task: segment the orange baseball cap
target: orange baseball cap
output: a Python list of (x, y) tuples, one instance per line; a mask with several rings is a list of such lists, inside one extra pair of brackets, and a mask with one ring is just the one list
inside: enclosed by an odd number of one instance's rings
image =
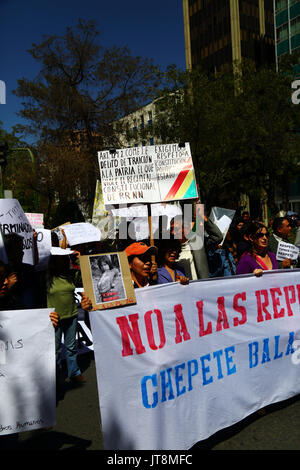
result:
[(142, 242), (135, 242), (128, 246), (125, 250), (127, 256), (136, 255), (136, 256), (141, 255), (147, 252), (150, 254), (157, 254), (158, 251), (156, 246), (149, 246)]

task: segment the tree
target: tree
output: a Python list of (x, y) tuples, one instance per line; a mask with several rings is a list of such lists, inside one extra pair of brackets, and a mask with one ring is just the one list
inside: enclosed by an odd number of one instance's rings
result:
[(21, 149), (28, 148), (27, 144), (19, 139), (14, 133), (10, 133), (1, 128), (2, 124), (0, 121), (0, 142), (7, 144), (8, 148), (6, 165), (2, 169), (2, 175), (3, 189), (11, 190), (14, 198), (18, 199), (20, 203), (26, 212), (33, 212), (35, 207), (35, 193), (34, 189), (35, 185), (34, 174), (31, 160), (27, 150), (21, 152)]
[[(36, 150), (38, 157), (38, 169), (44, 184), (37, 188), (41, 193), (47, 186), (48, 198), (53, 199), (59, 195), (60, 200), (78, 198), (90, 208), (93, 202), (96, 180), (99, 174), (97, 159), (97, 151), (118, 145), (118, 136), (114, 130), (113, 123), (142, 105), (150, 98), (150, 94), (159, 84), (159, 68), (153, 64), (152, 60), (133, 57), (127, 47), (102, 48), (98, 42), (98, 33), (95, 22), (79, 20), (76, 29), (69, 28), (61, 38), (55, 35), (46, 37), (41, 44), (33, 44), (29, 52), (41, 65), (40, 73), (35, 80), (20, 79), (15, 94), (23, 100), (23, 107), (19, 114), (29, 123), (15, 128), (23, 135), (32, 134), (36, 139)], [(78, 190), (78, 180), (81, 184)]]
[(207, 206), (223, 204), (238, 208), (240, 193), (247, 193), (251, 198), (260, 199), (264, 190), (267, 194), (269, 207), (276, 212), (275, 197), (275, 190), (284, 190), (287, 181), (299, 171), (299, 136), (294, 132), (299, 122), (300, 107), (292, 106), (290, 98), (291, 75), (287, 67), (277, 73), (275, 69), (269, 66), (256, 70), (251, 62), (246, 61), (241, 64), (210, 76), (199, 68), (184, 72), (173, 67), (167, 71), (165, 88), (156, 102), (156, 119), (151, 132), (164, 143), (190, 141), (197, 181), (199, 184), (202, 202)]

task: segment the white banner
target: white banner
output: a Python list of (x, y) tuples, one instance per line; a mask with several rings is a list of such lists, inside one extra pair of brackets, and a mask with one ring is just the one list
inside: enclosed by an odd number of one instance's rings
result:
[(54, 309), (0, 311), (0, 435), (16, 433), (54, 425), (56, 418), (55, 358), (55, 346), (54, 329), (49, 317), (50, 312)]
[(300, 367), (297, 349), (300, 343), (300, 270), (283, 270), (264, 273), (260, 278), (250, 275), (195, 281), (186, 286), (175, 283), (136, 290), (137, 305), (90, 313), (96, 363), (103, 438), (105, 449), (168, 450), (190, 449), (196, 442), (207, 438), (219, 430), (231, 426), (262, 407), (288, 398), (300, 392)]
[(167, 201), (189, 199), (198, 197), (194, 174), (192, 158), (189, 143), (185, 143), (184, 147), (174, 142), (174, 144), (158, 145), (118, 149), (113, 153), (109, 151), (98, 152), (98, 158), (103, 196), (105, 205), (136, 203), (167, 202)]

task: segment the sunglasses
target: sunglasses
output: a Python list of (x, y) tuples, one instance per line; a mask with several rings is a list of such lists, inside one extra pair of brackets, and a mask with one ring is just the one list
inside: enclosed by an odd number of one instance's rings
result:
[(259, 239), (259, 238), (263, 238), (264, 236), (268, 238), (270, 237), (270, 235), (267, 231), (267, 233), (260, 233), (256, 234), (256, 238)]

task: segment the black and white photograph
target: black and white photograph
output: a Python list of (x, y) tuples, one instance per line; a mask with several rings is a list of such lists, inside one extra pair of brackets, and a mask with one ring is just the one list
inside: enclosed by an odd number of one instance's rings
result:
[(97, 304), (105, 302), (112, 302), (118, 300), (126, 299), (126, 294), (121, 273), (121, 268), (118, 254), (105, 255), (107, 254), (91, 257), (90, 258), (90, 266), (93, 285), (95, 299)]
[(80, 256), (80, 263), (84, 288), (85, 292), (91, 300), (94, 309), (103, 309), (135, 303), (136, 301), (135, 295), (130, 273), (127, 257), (123, 252), (116, 252), (112, 253), (103, 253), (85, 256)]

